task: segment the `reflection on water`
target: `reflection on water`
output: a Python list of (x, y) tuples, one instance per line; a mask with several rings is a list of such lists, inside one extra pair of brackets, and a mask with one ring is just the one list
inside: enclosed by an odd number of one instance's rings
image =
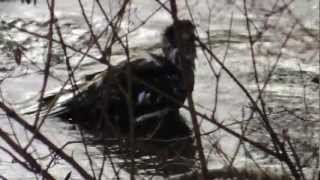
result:
[(109, 123), (104, 123), (90, 117), (83, 118), (74, 120), (64, 116), (60, 116), (64, 122), (76, 124), (80, 129), (86, 138), (85, 142), (91, 146), (98, 146), (101, 151), (105, 153), (104, 156), (115, 157), (120, 160), (115, 162), (119, 167), (129, 171), (132, 161), (132, 154), (134, 154), (134, 162), (137, 173), (148, 175), (159, 175), (166, 176), (174, 174), (188, 172), (193, 168), (195, 160), (195, 148), (193, 144), (192, 130), (188, 126), (185, 120), (180, 113), (177, 117), (175, 113), (169, 113), (163, 116), (150, 118), (135, 125), (134, 151), (131, 150), (130, 143), (130, 138), (128, 132), (120, 130), (116, 125), (112, 125)]
[[(135, 142), (134, 162), (136, 173), (141, 174), (148, 175), (166, 176), (174, 174), (178, 174), (188, 172), (194, 168), (195, 159), (194, 158), (194, 149), (192, 141), (187, 142), (182, 138), (178, 139), (166, 140), (160, 140), (137, 138)], [(104, 156), (111, 156), (118, 159), (116, 163), (119, 167), (124, 169), (130, 172), (130, 167), (132, 162), (131, 157), (131, 153), (129, 144), (128, 139), (124, 137), (120, 139), (106, 139), (102, 141), (97, 141), (92, 139), (88, 139), (88, 143), (97, 147), (104, 153)]]

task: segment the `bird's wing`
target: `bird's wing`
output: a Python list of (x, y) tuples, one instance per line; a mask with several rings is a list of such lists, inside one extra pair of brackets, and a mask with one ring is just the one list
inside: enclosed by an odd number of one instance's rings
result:
[(78, 94), (82, 93), (86, 91), (96, 84), (100, 82), (104, 73), (104, 71), (99, 71), (101, 72), (97, 72), (90, 74), (85, 75), (85, 77), (78, 81), (74, 84), (72, 85), (70, 84), (56, 88), (46, 91), (41, 101), (41, 102), (39, 98), (39, 102), (27, 108), (21, 110), (20, 113), (25, 114), (32, 114), (39, 110), (39, 104), (40, 102), (41, 104), (41, 111), (50, 110), (49, 114), (53, 113), (60, 110), (62, 106), (72, 100), (73, 97)]
[(173, 98), (181, 102), (184, 98), (185, 94), (182, 83), (182, 79), (181, 75), (178, 70), (172, 63), (161, 56), (150, 54), (150, 56), (130, 63), (132, 74), (131, 78), (134, 80), (133, 85), (133, 99), (137, 106), (141, 107), (140, 109), (152, 107), (157, 110), (166, 107), (170, 107), (175, 106), (176, 102), (172, 102), (172, 97)]

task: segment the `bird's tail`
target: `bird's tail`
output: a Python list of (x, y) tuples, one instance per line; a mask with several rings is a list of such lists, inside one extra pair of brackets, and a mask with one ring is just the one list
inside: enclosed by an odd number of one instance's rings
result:
[(20, 110), (20, 113), (29, 115), (34, 114), (38, 111), (40, 111), (40, 114), (43, 115), (58, 116), (69, 113), (70, 110), (69, 105), (74, 103), (76, 97), (84, 96), (89, 91), (95, 87), (98, 82), (102, 81), (103, 72), (96, 72), (91, 74), (86, 75), (83, 79), (79, 80), (76, 84), (59, 87), (46, 92), (43, 97), (38, 99), (37, 103), (29, 107)]

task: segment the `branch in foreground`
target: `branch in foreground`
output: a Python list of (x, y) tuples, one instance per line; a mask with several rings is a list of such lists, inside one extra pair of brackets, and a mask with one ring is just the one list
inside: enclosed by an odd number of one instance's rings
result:
[(26, 160), (31, 167), (29, 168), (28, 168), (22, 164), (22, 166), (34, 172), (35, 173), (40, 174), (45, 178), (49, 180), (54, 180), (55, 178), (44, 169), (41, 166), (32, 156), (19, 146), (11, 139), (7, 133), (0, 128), (0, 136), (13, 150)]
[(93, 177), (89, 174), (86, 171), (86, 170), (81, 167), (72, 157), (68, 155), (55, 145), (42, 134), (34, 127), (29, 124), (13, 110), (0, 101), (0, 108), (11, 118), (12, 118), (18, 123), (30, 132), (35, 135), (36, 140), (37, 139), (47, 146), (47, 147), (58, 155), (68, 163), (79, 172), (80, 175), (85, 179), (93, 179)]

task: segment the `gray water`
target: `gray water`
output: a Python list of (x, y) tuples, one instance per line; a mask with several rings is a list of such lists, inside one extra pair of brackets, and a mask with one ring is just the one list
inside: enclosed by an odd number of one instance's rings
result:
[[(310, 80), (318, 74), (319, 65), (318, 60), (316, 39), (305, 33), (298, 24), (292, 34), (296, 39), (289, 40), (287, 46), (281, 50), (283, 54), (276, 69), (271, 83), (267, 86), (266, 95), (270, 110), (276, 112), (288, 108), (302, 108), (304, 93), (310, 110), (309, 114), (298, 111), (310, 119), (310, 124), (301, 124), (288, 115), (283, 115), (274, 125), (278, 127), (287, 127), (290, 123), (289, 132), (298, 139), (309, 138), (319, 139), (319, 115), (317, 111), (319, 99), (317, 85)], [(197, 26), (198, 34), (204, 41), (209, 41), (212, 45), (213, 52), (222, 59), (227, 48), (226, 65), (252, 93), (256, 92), (256, 85), (254, 80), (246, 27), (242, 1), (227, 1), (193, 0), (188, 2)], [(7, 77), (1, 84), (1, 91), (6, 103), (21, 112), (25, 109), (35, 104), (42, 84), (43, 75), (40, 71), (46, 58), (46, 41), (12, 29), (1, 29), (0, 34), (0, 77)], [(294, 22), (293, 17), (286, 14), (280, 14), (271, 18), (268, 23), (277, 25), (275, 29), (268, 30), (261, 41), (255, 47), (259, 50), (256, 56), (260, 78), (264, 77), (274, 62), (287, 33)], [(47, 33), (47, 28), (42, 26), (48, 19), (47, 7), (44, 0), (35, 6), (22, 4), (18, 2), (0, 2), (0, 18), (17, 26), (42, 34)], [(218, 120), (227, 124), (242, 120), (247, 116), (246, 111), (248, 101), (244, 94), (226, 73), (222, 72), (219, 91), (217, 112), (215, 116)], [(56, 0), (56, 13), (67, 43), (76, 47), (86, 46), (88, 30), (81, 15), (78, 1), (72, 0), (66, 1)], [(129, 35), (129, 41), (133, 54), (143, 53), (147, 48), (157, 51), (162, 30), (171, 22), (170, 15), (164, 10), (160, 10), (143, 26)], [(216, 80), (209, 67), (204, 55), (199, 48), (196, 66), (196, 83), (193, 95), (195, 102), (202, 106), (197, 106), (197, 110), (210, 116), (214, 105)], [(205, 121), (201, 121), (202, 133), (215, 132), (203, 137), (206, 153), (209, 158), (208, 168), (218, 168), (224, 165), (226, 160), (216, 149), (212, 150), (212, 143), (219, 147), (230, 159), (233, 155), (238, 144), (238, 140), (210, 123)], [(67, 142), (79, 140), (81, 136), (77, 130), (73, 130), (73, 126), (57, 119), (48, 119), (40, 131), (58, 146), (62, 146)], [(316, 34), (318, 25), (318, 4), (316, 0), (296, 0), (290, 7), (294, 15), (307, 30)], [(133, 0), (130, 19), (125, 19), (123, 25), (123, 31), (138, 26), (141, 21), (149, 17), (159, 6), (155, 1)], [(17, 163), (12, 162), (12, 158), (0, 150), (0, 175), (10, 179), (35, 179), (34, 175), (24, 169)], [(55, 64), (52, 69), (52, 74), (48, 86), (48, 90), (60, 87), (67, 75), (65, 66), (58, 56), (62, 51), (56, 48)], [(270, 9), (275, 1), (263, 1), (250, 4), (250, 16), (258, 28), (263, 26), (264, 22), (265, 9)], [(22, 144), (26, 144), (31, 135), (17, 124), (10, 121), (2, 115), (0, 127), (10, 132), (14, 131)], [(64, 150), (71, 155), (85, 168), (89, 170), (89, 163), (82, 144), (75, 143), (67, 146)], [(85, 0), (84, 4), (88, 13), (95, 12), (92, 17), (96, 31), (103, 29), (106, 23), (91, 1)], [(75, 74), (79, 77), (94, 71), (106, 68), (87, 57), (83, 63), (82, 68)], [(8, 48), (15, 43), (22, 43), (27, 49), (20, 65), (16, 65), (13, 57)], [(48, 171), (61, 180), (69, 172), (74, 170), (61, 160), (57, 160), (56, 165)], [(89, 146), (90, 155), (93, 159), (97, 172), (101, 164), (102, 153), (97, 146)], [(30, 150), (38, 157), (42, 157), (48, 153), (48, 149), (35, 140)], [(115, 1), (111, 0), (102, 2), (109, 13), (115, 14), (120, 5)], [(179, 10), (181, 18), (190, 18), (189, 14), (184, 1), (178, 1)], [(239, 155), (236, 159), (236, 165), (245, 166), (249, 161), (241, 150)], [(115, 64), (123, 59), (123, 52), (116, 47), (112, 60)], [(268, 158), (256, 152), (256, 158), (267, 165), (278, 165)], [(110, 162), (106, 162), (104, 178), (113, 178)], [(77, 64), (81, 55), (75, 54), (71, 59), (72, 66)], [(264, 134), (254, 134), (258, 140), (264, 141)], [(41, 158), (40, 163), (45, 166), (49, 158)], [(125, 180), (128, 176), (127, 172), (122, 170), (120, 174)], [(231, 18), (233, 23), (230, 38), (228, 34)], [(213, 66), (217, 72), (221, 68), (214, 61)], [(231, 126), (233, 130), (240, 131), (238, 124)], [(97, 56), (97, 51), (93, 49), (90, 53)], [(72, 178), (80, 178), (73, 171)], [(33, 123), (33, 117), (26, 117), (29, 121)], [(7, 147), (1, 140), (0, 145)], [(207, 38), (207, 30), (211, 36)], [(253, 29), (253, 35), (258, 33)], [(185, 116), (188, 117), (188, 113), (184, 111)], [(209, 8), (212, 8), (211, 16)], [(231, 43), (227, 43), (229, 38)], [(191, 126), (191, 121), (187, 119)]]

